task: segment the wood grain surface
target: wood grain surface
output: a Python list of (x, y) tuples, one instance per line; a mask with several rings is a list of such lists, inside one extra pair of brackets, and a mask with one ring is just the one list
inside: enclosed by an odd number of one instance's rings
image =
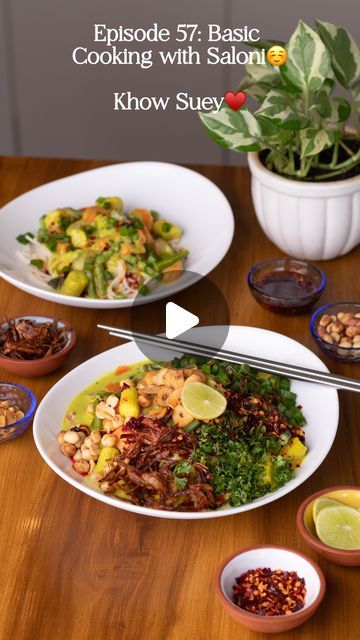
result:
[[(360, 484), (360, 442), (359, 433), (360, 395), (340, 392), (340, 427), (333, 448), (325, 461), (312, 477), (289, 495), (264, 507), (237, 516), (203, 521), (175, 521), (143, 517), (110, 507), (81, 493), (58, 477), (43, 461), (36, 449), (30, 428), (22, 437), (0, 445), (0, 638), (22, 640), (226, 640), (231, 638), (252, 639), (260, 636), (237, 625), (223, 610), (214, 595), (214, 570), (224, 557), (242, 547), (265, 543), (282, 544), (301, 550), (320, 564), (327, 578), (327, 593), (323, 605), (307, 624), (283, 636), (290, 639), (351, 640), (359, 637), (358, 602), (359, 570), (334, 566), (320, 558), (307, 547), (297, 532), (295, 520), (297, 508), (304, 498), (318, 489), (337, 484)], [(249, 172), (246, 168), (192, 167), (214, 181), (225, 193), (232, 205), (236, 219), (236, 233), (229, 253), (211, 276), (227, 298), (231, 323), (268, 328), (292, 337), (317, 352), (309, 331), (309, 315), (290, 317), (276, 316), (258, 306), (250, 295), (246, 282), (247, 271), (256, 261), (281, 255), (260, 230), (251, 204)], [(94, 328), (97, 321), (129, 327), (129, 310), (91, 310), (62, 306), (35, 298), (1, 281), (0, 286), (1, 315), (16, 316), (27, 313), (61, 316), (67, 319), (78, 332), (78, 344), (62, 371), (37, 379), (11, 378), (30, 387), (39, 401), (58, 379), (84, 360), (115, 345), (117, 341)], [(0, 205), (30, 189), (54, 179), (105, 164), (91, 161), (5, 158), (0, 161)], [(328, 285), (321, 301), (360, 300), (359, 247), (349, 255), (321, 265), (328, 277)], [(332, 371), (360, 378), (360, 365), (343, 365), (325, 361)], [(2, 382), (11, 379), (7, 372), (0, 371)], [(191, 288), (186, 295), (191, 299)]]

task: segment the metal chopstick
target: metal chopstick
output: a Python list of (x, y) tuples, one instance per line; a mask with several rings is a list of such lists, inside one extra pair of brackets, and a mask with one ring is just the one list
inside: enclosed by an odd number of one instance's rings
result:
[(321, 384), (341, 389), (360, 393), (360, 381), (344, 376), (314, 370), (290, 364), (278, 362), (225, 350), (217, 350), (208, 346), (180, 340), (171, 340), (165, 337), (136, 332), (100, 324), (97, 324), (98, 328), (108, 331), (110, 335), (124, 339), (135, 340), (156, 347), (168, 350), (182, 353), (186, 352), (197, 356), (226, 361), (237, 364), (248, 364), (260, 370), (278, 375), (289, 377), (293, 379)]

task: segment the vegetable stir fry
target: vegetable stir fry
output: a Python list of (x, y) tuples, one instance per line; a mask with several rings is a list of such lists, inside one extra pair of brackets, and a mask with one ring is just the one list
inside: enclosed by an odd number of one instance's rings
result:
[[(255, 371), (247, 366), (185, 356), (165, 364), (148, 363), (125, 367), (97, 381), (76, 398), (69, 407), (58, 440), (62, 453), (71, 459), (74, 470), (85, 476), (103, 492), (139, 505), (165, 510), (196, 511), (240, 506), (280, 488), (295, 475), (307, 452), (303, 427), (305, 420), (287, 379)], [(215, 418), (204, 419), (200, 416), (208, 413), (212, 403)], [(223, 402), (217, 403), (217, 394)]]
[(156, 212), (145, 209), (135, 209), (128, 213), (124, 211), (122, 199), (115, 197), (98, 197), (96, 205), (79, 210), (68, 208), (57, 209), (42, 216), (40, 220), (40, 227), (35, 236), (30, 232), (17, 237), (18, 242), (26, 246), (22, 254), (34, 273), (51, 287), (63, 295), (102, 299), (120, 299), (131, 298), (138, 294), (147, 295), (150, 291), (145, 283), (154, 278), (166, 281), (166, 272), (182, 270), (188, 251), (177, 246), (182, 233), (180, 228), (161, 218)]

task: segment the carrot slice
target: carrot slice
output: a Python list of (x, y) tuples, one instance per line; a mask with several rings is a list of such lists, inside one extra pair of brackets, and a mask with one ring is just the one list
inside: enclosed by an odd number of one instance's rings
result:
[(122, 386), (120, 383), (116, 382), (117, 383), (110, 383), (105, 386), (106, 390), (112, 393), (117, 393), (121, 392), (122, 388)]
[(119, 376), (127, 372), (130, 368), (129, 366), (125, 365), (121, 365), (120, 367), (119, 365), (115, 371), (115, 375)]
[(139, 218), (149, 230), (151, 230), (153, 226), (153, 218), (149, 210), (145, 209), (134, 209), (132, 212), (135, 216)]

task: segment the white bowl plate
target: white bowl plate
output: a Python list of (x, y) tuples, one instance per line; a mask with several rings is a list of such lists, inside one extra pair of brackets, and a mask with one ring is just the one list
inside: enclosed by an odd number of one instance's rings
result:
[[(203, 512), (178, 512), (158, 510), (135, 505), (101, 493), (85, 485), (80, 475), (73, 471), (69, 460), (60, 451), (56, 436), (61, 427), (64, 414), (70, 401), (86, 387), (94, 381), (94, 372), (100, 377), (113, 370), (119, 365), (135, 363), (144, 359), (143, 355), (134, 343), (130, 342), (102, 353), (85, 362), (69, 373), (54, 386), (44, 398), (38, 408), (34, 422), (34, 436), (36, 445), (43, 458), (57, 474), (76, 488), (101, 501), (113, 506), (140, 514), (177, 519), (199, 519), (223, 517), (239, 513), (262, 506), (283, 496), (295, 489), (316, 471), (330, 450), (337, 431), (339, 410), (337, 391), (332, 388), (310, 383), (296, 381), (292, 382), (292, 389), (297, 395), (307, 421), (305, 429), (307, 443), (309, 451), (303, 463), (292, 480), (276, 491), (243, 506)], [(318, 357), (308, 349), (294, 340), (280, 334), (266, 330), (251, 327), (231, 326), (224, 347), (229, 350), (324, 371), (329, 371)], [(192, 329), (200, 334), (199, 342), (211, 345), (211, 327)], [(167, 357), (174, 357), (174, 353), (167, 352)]]
[[(58, 293), (36, 279), (18, 254), (22, 247), (16, 240), (17, 235), (38, 231), (40, 217), (51, 210), (64, 207), (80, 208), (92, 205), (99, 196), (118, 196), (123, 199), (126, 211), (135, 208), (146, 208), (158, 211), (162, 216), (183, 229), (183, 235), (180, 242), (181, 246), (188, 249), (190, 253), (185, 265), (187, 270), (204, 276), (216, 267), (228, 251), (234, 232), (234, 221), (231, 208), (223, 193), (209, 180), (194, 171), (172, 164), (153, 162), (135, 162), (109, 166), (81, 173), (45, 184), (22, 195), (4, 206), (0, 213), (0, 276), (15, 286), (40, 298), (71, 306), (94, 308), (111, 308), (130, 307), (134, 300), (98, 300), (67, 296)], [(174, 294), (194, 283), (185, 277), (158, 289), (154, 295), (144, 296), (143, 304)]]

